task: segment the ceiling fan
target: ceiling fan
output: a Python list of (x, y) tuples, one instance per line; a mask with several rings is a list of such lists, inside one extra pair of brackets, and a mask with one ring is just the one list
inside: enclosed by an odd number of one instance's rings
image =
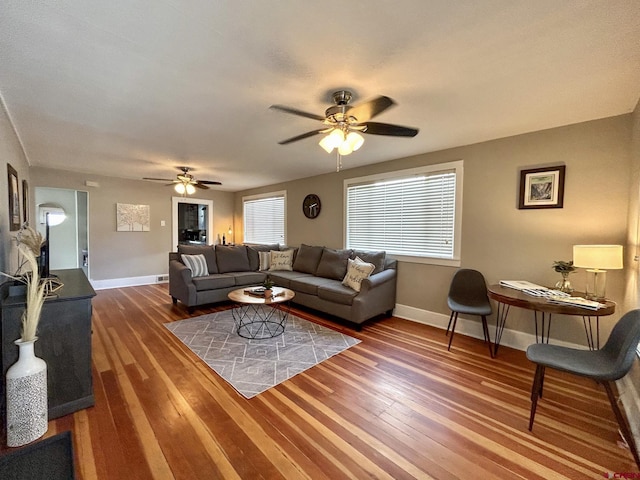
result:
[(417, 135), (418, 129), (404, 126), (368, 121), (396, 104), (391, 98), (384, 96), (379, 96), (368, 101), (354, 105), (348, 105), (353, 95), (348, 90), (335, 91), (332, 96), (335, 104), (327, 109), (324, 116), (318, 115), (282, 105), (273, 105), (269, 108), (320, 121), (324, 124), (324, 127), (278, 142), (281, 146), (319, 134), (327, 134), (318, 144), (329, 153), (336, 147), (340, 155), (347, 155), (360, 148), (364, 142), (364, 138), (359, 133), (392, 136), (413, 137)]
[(171, 182), (166, 185), (174, 185), (174, 189), (180, 194), (184, 195), (185, 193), (190, 195), (194, 193), (196, 188), (203, 189), (209, 189), (209, 185), (222, 185), (222, 183), (217, 181), (203, 180), (196, 180), (189, 172), (192, 168), (184, 166), (176, 167), (182, 173), (178, 173), (175, 180), (168, 179), (144, 177), (144, 180)]

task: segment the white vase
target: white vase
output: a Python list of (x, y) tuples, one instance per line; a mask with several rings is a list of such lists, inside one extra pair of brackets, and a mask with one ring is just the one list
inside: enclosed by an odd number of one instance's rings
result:
[(6, 375), (7, 435), (7, 447), (13, 447), (22, 446), (39, 438), (45, 434), (48, 428), (47, 373), (46, 363), (34, 354), (34, 344), (38, 337), (30, 341), (17, 340), (13, 342), (19, 347), (19, 360), (9, 368)]

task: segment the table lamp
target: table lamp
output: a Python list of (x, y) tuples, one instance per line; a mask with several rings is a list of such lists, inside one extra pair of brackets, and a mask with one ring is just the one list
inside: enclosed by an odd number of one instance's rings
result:
[(623, 269), (623, 246), (619, 245), (573, 245), (573, 260), (574, 266), (578, 267), (587, 268), (587, 281), (586, 294), (587, 298), (597, 300), (605, 298), (606, 288), (606, 271), (614, 269)]

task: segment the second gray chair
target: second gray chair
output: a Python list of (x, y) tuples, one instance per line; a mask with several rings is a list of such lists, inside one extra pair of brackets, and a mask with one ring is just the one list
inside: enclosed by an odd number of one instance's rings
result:
[(550, 344), (534, 344), (529, 346), (526, 353), (528, 359), (537, 365), (531, 392), (531, 408), (529, 424), (529, 430), (532, 431), (538, 400), (542, 395), (545, 372), (546, 367), (583, 377), (592, 379), (604, 386), (615, 416), (624, 437), (630, 448), (636, 463), (640, 469), (640, 458), (630, 429), (619, 407), (613, 391), (613, 383), (627, 374), (631, 368), (636, 355), (636, 349), (640, 340), (640, 310), (632, 310), (624, 315), (614, 327), (604, 347), (599, 350), (582, 350)]
[(451, 314), (447, 330), (447, 335), (451, 331), (448, 348), (450, 350), (459, 313), (480, 316), (482, 320), (484, 339), (489, 345), (490, 356), (493, 357), (493, 350), (491, 344), (487, 320), (487, 316), (491, 315), (492, 309), (487, 293), (487, 289), (485, 280), (483, 276), (479, 271), (470, 269), (459, 269), (454, 275), (451, 283), (447, 301)]

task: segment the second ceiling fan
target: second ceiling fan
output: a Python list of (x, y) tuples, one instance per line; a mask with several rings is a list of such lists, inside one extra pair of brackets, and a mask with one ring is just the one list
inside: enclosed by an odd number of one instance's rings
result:
[(335, 104), (327, 109), (324, 116), (313, 114), (294, 108), (281, 105), (273, 105), (269, 108), (323, 122), (323, 128), (318, 129), (277, 142), (282, 145), (290, 143), (320, 134), (327, 134), (318, 144), (330, 154), (336, 147), (340, 155), (348, 155), (361, 147), (365, 140), (360, 133), (391, 136), (412, 137), (416, 136), (419, 130), (411, 127), (368, 121), (396, 104), (391, 98), (384, 96), (379, 96), (368, 101), (354, 105), (349, 105), (352, 95), (351, 91), (341, 90), (333, 93), (332, 97)]

